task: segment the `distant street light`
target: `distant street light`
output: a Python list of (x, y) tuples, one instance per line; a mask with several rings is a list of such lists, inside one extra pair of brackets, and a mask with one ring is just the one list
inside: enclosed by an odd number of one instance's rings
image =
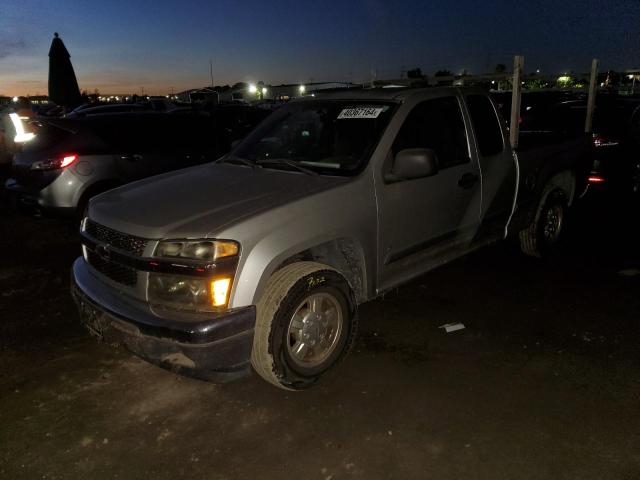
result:
[(266, 87), (263, 87), (262, 90), (262, 94), (263, 96), (266, 95), (267, 91), (268, 91)]
[(304, 95), (304, 94), (306, 90), (306, 89), (305, 85), (300, 85), (299, 87), (299, 91), (300, 95)]
[(255, 84), (249, 84), (249, 85), (248, 89), (249, 93), (253, 94), (257, 93), (257, 88)]
[(14, 103), (17, 103), (19, 99), (18, 98), (17, 96), (14, 96), (13, 99), (12, 99)]
[(571, 76), (567, 75), (562, 75), (557, 78), (557, 82), (559, 86), (563, 88), (570, 87), (571, 87), (572, 83), (573, 80)]

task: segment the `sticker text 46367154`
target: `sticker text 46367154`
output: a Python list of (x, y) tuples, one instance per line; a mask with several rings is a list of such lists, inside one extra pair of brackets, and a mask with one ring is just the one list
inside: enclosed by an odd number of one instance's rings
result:
[(385, 108), (386, 107), (359, 107), (355, 108), (347, 108), (342, 110), (336, 119), (376, 119)]

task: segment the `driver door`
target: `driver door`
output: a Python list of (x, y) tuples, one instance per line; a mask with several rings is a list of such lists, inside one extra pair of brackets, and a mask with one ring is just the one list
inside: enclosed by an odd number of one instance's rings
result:
[[(384, 291), (449, 260), (465, 252), (479, 225), (481, 202), (481, 180), (478, 160), (469, 142), (468, 127), (457, 95), (451, 95), (425, 100), (414, 106), (405, 119), (388, 153), (383, 172), (383, 182), (377, 189), (379, 205), (379, 280), (380, 290)], [(438, 168), (435, 174), (427, 177), (406, 180), (389, 178), (396, 156), (402, 149), (425, 148), (433, 150), (436, 156)]]

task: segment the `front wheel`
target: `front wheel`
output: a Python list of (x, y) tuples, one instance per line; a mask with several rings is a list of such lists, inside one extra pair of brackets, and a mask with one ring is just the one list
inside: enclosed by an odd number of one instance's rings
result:
[(313, 262), (298, 262), (284, 267), (273, 274), (262, 297), (257, 305), (257, 317), (251, 363), (257, 373), (272, 384), (284, 389), (299, 390), (308, 388), (317, 382), (321, 376), (338, 363), (348, 352), (355, 336), (357, 324), (355, 303), (348, 283), (338, 272), (328, 266)]
[(558, 242), (564, 227), (567, 208), (567, 203), (564, 194), (561, 190), (556, 189), (550, 192), (542, 201), (531, 224), (519, 233), (521, 249), (525, 254), (538, 257), (542, 257)]

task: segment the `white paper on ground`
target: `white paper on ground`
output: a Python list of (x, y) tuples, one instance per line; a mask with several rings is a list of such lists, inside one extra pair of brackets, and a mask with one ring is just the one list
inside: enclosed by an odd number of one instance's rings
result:
[(457, 322), (453, 323), (451, 323), (442, 325), (438, 328), (444, 328), (447, 333), (450, 333), (458, 330), (465, 329), (465, 325), (461, 323)]

